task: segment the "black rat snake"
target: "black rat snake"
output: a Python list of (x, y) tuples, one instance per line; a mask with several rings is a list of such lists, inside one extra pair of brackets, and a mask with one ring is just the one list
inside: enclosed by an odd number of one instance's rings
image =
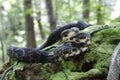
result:
[[(11, 58), (9, 59), (16, 60), (18, 64), (19, 60), (20, 61), (28, 63), (46, 63), (50, 62), (53, 63), (61, 61), (64, 59), (74, 56), (80, 55), (84, 53), (85, 51), (89, 50), (89, 47), (91, 43), (91, 36), (95, 33), (104, 29), (107, 29), (112, 27), (110, 26), (106, 25), (102, 27), (95, 30), (91, 32), (82, 32), (78, 31), (80, 30), (79, 28), (81, 27), (77, 27), (73, 28), (73, 26), (69, 28), (62, 29), (62, 31), (60, 31), (59, 36), (61, 33), (61, 37), (63, 42), (61, 45), (59, 45), (56, 47), (53, 46), (49, 48), (43, 50), (43, 48), (44, 48), (51, 45), (52, 44), (46, 44), (49, 42), (51, 42), (52, 39), (49, 38), (53, 38), (50, 36), (54, 36), (52, 37), (56, 38), (55, 35), (56, 33), (52, 35), (50, 35), (46, 43), (41, 48), (24, 48), (14, 47), (10, 47), (8, 50), (8, 56)], [(11, 66), (11, 67), (7, 69), (1, 78), (3, 80), (4, 80), (6, 74), (14, 65)], [(85, 27), (83, 28), (81, 29), (85, 29), (84, 28), (88, 27), (88, 25), (84, 23), (82, 27)], [(55, 48), (53, 52), (48, 51), (52, 48)], [(66, 77), (66, 79), (69, 80), (67, 76)], [(52, 43), (53, 45), (56, 41)], [(64, 72), (65, 76), (67, 74)], [(59, 31), (59, 30), (60, 29), (56, 30)], [(78, 25), (79, 21), (77, 24)], [(48, 41), (49, 39), (50, 41)]]
[(48, 50), (41, 50), (34, 48), (24, 48), (14, 47), (10, 47), (8, 50), (8, 56), (12, 59), (24, 62), (31, 63), (45, 63), (59, 61), (60, 59), (64, 59), (70, 57), (75, 56), (79, 54), (81, 54), (88, 50), (91, 43), (91, 36), (94, 35), (92, 34), (104, 29), (111, 28), (110, 26), (106, 25), (102, 27), (97, 29), (92, 32), (81, 32), (76, 30), (80, 30), (75, 28), (72, 28), (64, 30), (61, 34), (62, 40), (63, 38), (63, 42), (62, 44), (57, 46), (53, 52), (51, 52)]

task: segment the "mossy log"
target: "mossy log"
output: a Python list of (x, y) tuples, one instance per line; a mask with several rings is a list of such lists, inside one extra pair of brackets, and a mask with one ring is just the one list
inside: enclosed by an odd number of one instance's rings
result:
[[(52, 63), (40, 64), (42, 63), (36, 64), (37, 63), (31, 64), (29, 64), (21, 62), (17, 65), (13, 67), (13, 68), (6, 77), (6, 80), (8, 79), (11, 80), (66, 80), (66, 75), (68, 79), (69, 80), (105, 80), (107, 79), (107, 75), (109, 70), (109, 67), (111, 59), (112, 54), (114, 49), (119, 42), (120, 40), (120, 28), (118, 23), (116, 28), (114, 28), (106, 29), (96, 33), (92, 36), (92, 43), (90, 47), (90, 50), (86, 52), (82, 55), (80, 55), (76, 56), (64, 61), (63, 62), (59, 64)], [(84, 30), (84, 31), (88, 31), (88, 32), (96, 29), (99, 26), (93, 26), (89, 28)], [(113, 26), (115, 25), (110, 25)]]

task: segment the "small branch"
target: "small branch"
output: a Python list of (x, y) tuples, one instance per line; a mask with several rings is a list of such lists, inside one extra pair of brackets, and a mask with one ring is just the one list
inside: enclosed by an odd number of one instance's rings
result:
[(5, 80), (5, 78), (7, 74), (12, 68), (18, 64), (18, 60), (17, 62), (4, 71), (1, 77), (1, 80)]

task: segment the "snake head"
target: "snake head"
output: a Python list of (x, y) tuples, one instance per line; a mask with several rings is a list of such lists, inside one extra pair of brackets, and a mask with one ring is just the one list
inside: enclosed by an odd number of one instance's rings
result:
[(70, 38), (76, 35), (79, 31), (80, 30), (76, 27), (75, 27), (68, 29), (64, 30), (61, 34), (62, 40), (65, 42), (69, 40), (70, 42)]

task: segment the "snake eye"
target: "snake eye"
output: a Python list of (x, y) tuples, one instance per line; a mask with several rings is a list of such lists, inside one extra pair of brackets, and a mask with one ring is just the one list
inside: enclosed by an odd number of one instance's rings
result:
[(71, 37), (70, 40), (73, 40), (73, 37)]
[(64, 30), (61, 34), (62, 37), (67, 37), (69, 32), (68, 30)]
[(69, 35), (65, 34), (64, 37), (67, 37)]

